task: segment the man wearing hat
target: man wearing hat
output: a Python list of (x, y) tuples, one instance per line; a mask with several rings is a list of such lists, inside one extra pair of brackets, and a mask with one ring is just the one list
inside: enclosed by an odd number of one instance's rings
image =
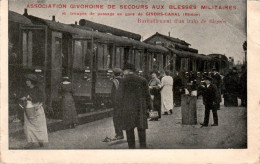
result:
[(134, 129), (137, 127), (140, 145), (140, 148), (146, 148), (146, 129), (148, 129), (147, 114), (149, 109), (151, 109), (151, 100), (147, 81), (143, 78), (135, 75), (135, 66), (131, 64), (126, 63), (123, 69), (124, 78), (121, 80), (116, 98), (117, 102), (119, 102), (119, 107), (121, 118), (121, 125), (122, 129), (126, 131), (128, 146), (131, 150), (135, 148), (135, 138)]
[(228, 107), (233, 106), (238, 106), (238, 101), (237, 97), (239, 92), (239, 76), (238, 76), (236, 67), (232, 67), (234, 68), (225, 76), (223, 80), (224, 84), (224, 105)]
[(204, 82), (205, 80), (205, 83), (202, 95), (203, 95), (203, 103), (205, 106), (205, 111), (204, 122), (200, 124), (204, 127), (208, 126), (210, 113), (210, 110), (212, 110), (214, 123), (213, 122), (212, 126), (218, 126), (218, 122), (217, 107), (218, 99), (217, 95), (218, 95), (217, 87), (213, 84), (212, 83), (213, 78), (206, 76)]
[(115, 68), (113, 69), (114, 77), (112, 80), (113, 84), (111, 92), (112, 104), (114, 110), (113, 113), (113, 121), (116, 135), (114, 139), (112, 140), (116, 140), (123, 139), (124, 137), (123, 132), (120, 125), (121, 123), (120, 110), (119, 112), (118, 106), (118, 102), (116, 100), (116, 96), (119, 86), (119, 85), (121, 82), (121, 76), (122, 70), (119, 68)]
[(217, 104), (218, 108), (219, 110), (220, 108), (220, 103), (222, 100), (221, 99), (221, 95), (222, 81), (221, 77), (219, 73), (219, 72), (216, 71), (216, 68), (213, 68), (213, 75), (212, 73), (213, 82), (216, 86), (218, 90), (218, 106)]

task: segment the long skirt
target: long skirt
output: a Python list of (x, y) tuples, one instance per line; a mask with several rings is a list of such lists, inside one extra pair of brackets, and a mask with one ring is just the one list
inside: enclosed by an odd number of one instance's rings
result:
[(152, 99), (153, 106), (153, 110), (158, 112), (159, 116), (160, 119), (161, 117), (161, 95), (159, 94), (155, 94), (157, 95), (153, 95), (153, 101)]
[(63, 122), (64, 126), (74, 124), (78, 124), (78, 119), (76, 110), (74, 100), (71, 94), (69, 93), (68, 93), (63, 96), (61, 105), (63, 118)]
[(161, 91), (161, 112), (169, 112), (169, 110), (173, 109), (173, 97), (172, 86), (170, 85), (165, 85)]
[(44, 110), (41, 104), (40, 106), (31, 108), (26, 108), (26, 110), (24, 114), (24, 130), (27, 141), (27, 142), (31, 143), (46, 142), (44, 143), (48, 142), (48, 137), (46, 121)]

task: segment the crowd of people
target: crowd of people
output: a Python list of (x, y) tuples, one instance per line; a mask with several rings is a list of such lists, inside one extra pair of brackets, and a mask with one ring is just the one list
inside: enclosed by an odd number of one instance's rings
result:
[[(205, 107), (204, 123), (201, 123), (201, 127), (208, 127), (210, 111), (212, 111), (214, 123), (210, 126), (218, 126), (218, 116), (217, 111), (220, 110), (220, 104), (222, 100), (222, 94), (225, 102), (225, 106), (238, 106), (237, 99), (239, 96), (242, 102), (241, 106), (246, 106), (246, 67), (242, 67), (242, 73), (240, 78), (235, 67), (228, 72), (226, 76), (222, 75), (213, 68), (213, 72), (185, 72), (180, 75), (177, 71), (175, 75), (169, 71), (154, 71), (150, 73), (150, 79), (146, 79), (135, 73), (134, 65), (127, 63), (122, 70), (118, 68), (114, 70), (115, 76), (113, 80), (112, 94), (112, 98), (114, 110), (114, 114), (113, 118), (116, 136), (112, 140), (124, 139), (123, 132), (125, 129), (129, 148), (135, 148), (135, 141), (134, 130), (137, 126), (140, 145), (141, 148), (146, 148), (146, 130), (148, 126), (147, 120), (152, 121), (159, 121), (162, 114), (168, 115), (173, 113), (173, 107), (181, 107), (181, 95), (185, 94), (196, 93), (192, 96), (203, 96), (203, 103)], [(153, 116), (149, 118), (149, 112), (156, 111), (157, 115)]]
[[(242, 74), (239, 76), (235, 67), (224, 76), (219, 74), (215, 69), (213, 72), (185, 72), (180, 75), (177, 71), (174, 76), (170, 71), (154, 71), (150, 73), (150, 79), (137, 75), (134, 64), (126, 63), (122, 70), (116, 67), (113, 71), (114, 73), (113, 84), (111, 94), (112, 103), (114, 110), (113, 119), (116, 136), (112, 140), (117, 140), (124, 139), (123, 130), (125, 130), (129, 148), (135, 148), (135, 140), (134, 129), (137, 128), (140, 145), (141, 148), (146, 148), (146, 130), (148, 127), (148, 121), (159, 121), (162, 114), (170, 116), (173, 112), (173, 108), (181, 106), (181, 95), (193, 93), (193, 96), (203, 96), (203, 103), (205, 107), (204, 123), (201, 123), (202, 127), (208, 127), (210, 111), (212, 111), (214, 123), (211, 126), (218, 126), (218, 117), (217, 112), (220, 108), (220, 104), (223, 94), (225, 106), (238, 106), (238, 97), (240, 98), (243, 106), (247, 106), (247, 74), (246, 67), (242, 67)], [(24, 126), (24, 130), (29, 147), (37, 145), (43, 147), (48, 141), (48, 137), (45, 113), (43, 108), (44, 100), (44, 94), (38, 86), (38, 79), (34, 74), (29, 74), (25, 76), (26, 87), (19, 97), (18, 102), (19, 106), (24, 109), (24, 115), (23, 120)], [(72, 92), (72, 85), (68, 77), (64, 77), (59, 89), (63, 122), (65, 128), (74, 128), (78, 123), (78, 119)], [(148, 115), (153, 112), (157, 113), (154, 115)]]

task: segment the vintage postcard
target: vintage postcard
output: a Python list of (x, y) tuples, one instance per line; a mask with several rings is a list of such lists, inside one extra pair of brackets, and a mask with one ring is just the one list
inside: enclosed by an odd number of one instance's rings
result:
[(257, 100), (259, 79), (259, 58), (256, 54), (259, 49), (259, 39), (260, 27), (259, 23), (260, 3), (256, 1), (235, 0), (69, 0), (2, 0), (1, 8), (1, 69), (1, 160), (5, 163), (151, 163), (259, 163), (259, 100)]

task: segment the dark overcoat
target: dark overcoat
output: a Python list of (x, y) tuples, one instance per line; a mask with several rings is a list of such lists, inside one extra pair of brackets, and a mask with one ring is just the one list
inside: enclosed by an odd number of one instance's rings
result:
[(118, 89), (118, 93), (116, 96), (117, 101), (119, 106), (118, 109), (119, 109), (121, 114), (122, 128), (124, 130), (128, 130), (137, 127), (142, 129), (146, 129), (148, 128), (147, 117), (147, 113), (150, 108), (151, 110), (151, 101), (148, 84), (146, 80), (146, 79), (143, 78), (133, 74), (131, 74), (126, 76), (126, 77), (122, 79)]
[(213, 75), (213, 80), (214, 78), (213, 82), (220, 90), (222, 83), (222, 81), (221, 76), (217, 73)]
[(205, 84), (205, 86), (203, 90), (203, 103), (207, 106), (211, 107), (212, 110), (214, 108), (218, 106), (215, 106), (219, 103), (218, 98), (218, 92), (217, 88), (214, 84), (210, 84), (208, 88)]

